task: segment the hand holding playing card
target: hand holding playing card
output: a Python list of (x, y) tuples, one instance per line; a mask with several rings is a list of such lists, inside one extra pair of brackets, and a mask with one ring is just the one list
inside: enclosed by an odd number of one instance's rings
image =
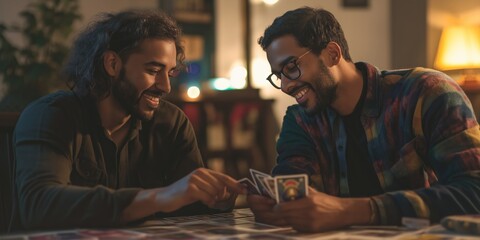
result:
[(273, 211), (279, 217), (285, 220), (294, 229), (301, 232), (321, 232), (328, 231), (354, 225), (365, 225), (369, 223), (370, 219), (370, 209), (369, 198), (342, 198), (315, 191), (312, 187), (308, 189), (308, 196), (292, 201), (281, 202), (274, 206)]
[(238, 181), (239, 182), (246, 186), (248, 190), (248, 194), (256, 194), (275, 199), (277, 203), (287, 201), (298, 199), (303, 197), (308, 196), (308, 178), (306, 174), (285, 175), (272, 177), (268, 174), (259, 171), (254, 169), (250, 169), (251, 176), (253, 180), (253, 182), (248, 179), (249, 178), (244, 178)]
[(282, 218), (280, 214), (274, 211), (273, 209), (276, 204), (276, 200), (257, 194), (253, 195), (247, 195), (247, 201), (248, 205), (255, 216), (255, 221), (271, 225), (280, 226), (286, 226), (287, 222)]

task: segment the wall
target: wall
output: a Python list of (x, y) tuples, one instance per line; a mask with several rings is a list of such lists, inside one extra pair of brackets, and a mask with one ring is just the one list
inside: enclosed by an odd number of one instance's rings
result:
[[(280, 122), (283, 117), (286, 106), (294, 103), (293, 99), (266, 84), (265, 77), (270, 73), (270, 68), (266, 60), (264, 52), (257, 46), (256, 39), (262, 35), (263, 31), (275, 18), (288, 10), (303, 6), (322, 7), (332, 12), (339, 20), (349, 41), (349, 45), (352, 58), (356, 61), (365, 61), (373, 63), (382, 68), (390, 68), (389, 11), (389, 0), (370, 0), (369, 8), (351, 9), (342, 7), (340, 0), (335, 1), (329, 0), (281, 0), (273, 6), (267, 6), (262, 3), (252, 3), (252, 60), (254, 60), (253, 73), (254, 86), (261, 88), (261, 96), (276, 99), (275, 110), (276, 119)], [(216, 64), (217, 76), (222, 77), (228, 77), (230, 68), (235, 65), (244, 64), (242, 0), (216, 0), (216, 23), (217, 31)], [(140, 1), (132, 0), (80, 0), (80, 10), (84, 19), (74, 27), (81, 30), (97, 13), (105, 11), (112, 12), (130, 8), (155, 8), (158, 4), (156, 0), (144, 0)], [(16, 0), (6, 1), (2, 0), (0, 4), (0, 22), (12, 23), (19, 20), (18, 13), (32, 0)]]
[(391, 51), (392, 68), (410, 68), (418, 66), (425, 66), (426, 62), (426, 33), (427, 25), (426, 20), (427, 0), (391, 0), (391, 35), (392, 53)]

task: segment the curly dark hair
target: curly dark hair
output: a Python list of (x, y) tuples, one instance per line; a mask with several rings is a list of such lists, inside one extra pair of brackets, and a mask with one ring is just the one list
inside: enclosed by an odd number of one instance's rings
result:
[(114, 14), (110, 13), (103, 13), (98, 15), (98, 19), (90, 24), (78, 37), (74, 44), (73, 49), (64, 69), (64, 74), (66, 78), (67, 84), (75, 93), (81, 96), (90, 96), (98, 99), (109, 95), (111, 90), (112, 80), (106, 72), (103, 66), (103, 54), (107, 51), (111, 50), (117, 53), (124, 62), (131, 53), (138, 49), (139, 45), (143, 40), (153, 38), (171, 40), (175, 42), (177, 57), (177, 62), (180, 68), (185, 67), (184, 60), (185, 60), (184, 49), (180, 41), (181, 30), (175, 21), (164, 13), (158, 10), (149, 11), (145, 10), (133, 10), (131, 11), (125, 11)]
[(263, 36), (258, 39), (258, 42), (265, 51), (275, 38), (278, 38), (290, 34), (296, 38), (300, 46), (312, 49), (313, 52), (318, 54), (331, 41), (336, 42), (341, 47), (343, 56), (347, 61), (352, 61), (349, 52), (349, 48), (342, 29), (339, 23), (335, 18), (333, 14), (326, 10), (322, 9), (316, 9), (309, 7), (303, 7), (294, 10), (288, 11), (281, 16), (276, 18), (271, 25), (266, 28)]

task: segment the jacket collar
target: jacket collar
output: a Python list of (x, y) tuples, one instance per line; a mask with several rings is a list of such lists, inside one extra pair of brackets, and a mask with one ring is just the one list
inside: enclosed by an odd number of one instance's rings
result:
[(366, 86), (366, 91), (363, 107), (362, 115), (369, 118), (378, 117), (381, 112), (382, 107), (383, 103), (382, 94), (380, 83), (382, 79), (382, 75), (380, 71), (374, 66), (370, 64), (363, 62), (357, 62), (355, 64), (357, 68), (361, 70), (363, 74), (366, 78), (367, 83)]

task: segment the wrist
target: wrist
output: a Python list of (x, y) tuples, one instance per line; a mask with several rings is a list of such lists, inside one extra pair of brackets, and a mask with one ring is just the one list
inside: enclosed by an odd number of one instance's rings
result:
[[(350, 198), (351, 202), (350, 207), (351, 208), (347, 209), (346, 214), (347, 214), (346, 219), (350, 219), (349, 226), (356, 225), (374, 225), (376, 219), (375, 212), (372, 211), (372, 207), (370, 201), (374, 201), (370, 199), (372, 198)], [(375, 215), (372, 216), (372, 214), (375, 214)]]
[(162, 212), (166, 213), (174, 211), (184, 205), (183, 201), (185, 200), (183, 199), (176, 199), (174, 194), (170, 192), (169, 191), (168, 187), (166, 188), (156, 188), (155, 190), (154, 205), (157, 213), (158, 212)]
[(379, 216), (378, 209), (377, 205), (372, 197), (370, 197), (369, 200), (370, 214), (369, 225), (378, 225), (379, 221)]

